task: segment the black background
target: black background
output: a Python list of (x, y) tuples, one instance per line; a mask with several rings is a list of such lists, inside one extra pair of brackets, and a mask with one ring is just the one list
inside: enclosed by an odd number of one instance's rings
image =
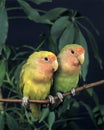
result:
[[(47, 3), (40, 5), (36, 5), (36, 8), (45, 9), (43, 10), (48, 10), (52, 9), (56, 7), (64, 7), (69, 9), (73, 9), (77, 10), (80, 14), (87, 17), (91, 20), (94, 25), (98, 30), (100, 34), (99, 36), (96, 36), (96, 39), (99, 50), (100, 55), (102, 59), (103, 62), (104, 60), (104, 1), (100, 0), (53, 0), (53, 2), (51, 3)], [(47, 26), (43, 24), (34, 23), (34, 22), (28, 20), (18, 19), (14, 20), (9, 20), (9, 30), (7, 40), (7, 44), (14, 45), (18, 46), (24, 44), (30, 44), (35, 46), (38, 45), (40, 33), (42, 32), (46, 32), (47, 30)], [(88, 44), (90, 59), (89, 69), (86, 83), (94, 82), (99, 80), (104, 79), (104, 69), (101, 70), (98, 63), (95, 58), (89, 43)], [(103, 102), (104, 96), (104, 84), (103, 86), (97, 87), (95, 89), (97, 92), (99, 96), (99, 98), (102, 104), (104, 104), (104, 100)], [(18, 6), (18, 3), (14, 0), (7, 0), (6, 6), (9, 7), (14, 6)], [(15, 11), (13, 12), (9, 12), (8, 14), (9, 16), (16, 15), (24, 15), (24, 14), (21, 10), (20, 12)], [(104, 61), (103, 63), (103, 68), (104, 66)]]
[[(39, 8), (44, 10), (48, 10), (52, 9), (56, 7), (65, 7), (65, 8), (77, 10), (80, 14), (89, 18), (97, 29), (99, 31), (100, 35), (95, 37), (99, 49), (100, 55), (103, 61), (104, 61), (104, 1), (100, 0), (53, 0), (53, 2), (51, 3), (45, 3), (40, 5), (36, 5), (35, 8)], [(29, 20), (17, 19), (11, 20), (9, 20), (9, 30), (7, 40), (7, 44), (13, 45), (17, 45), (27, 44), (35, 46), (38, 45), (40, 34), (42, 32), (46, 32), (47, 30), (47, 26), (43, 24), (39, 24), (31, 21)], [(104, 78), (104, 70), (101, 70), (99, 67), (98, 63), (94, 57), (90, 43), (89, 42), (88, 44), (90, 59), (89, 71), (87, 80), (89, 81), (87, 82), (91, 82), (102, 79)], [(7, 0), (6, 6), (9, 7), (15, 6), (19, 6), (16, 0)], [(19, 11), (15, 10), (17, 11), (9, 11), (8, 16), (12, 16), (19, 15), (23, 16), (24, 15), (23, 11)], [(90, 27), (89, 29), (91, 29)]]

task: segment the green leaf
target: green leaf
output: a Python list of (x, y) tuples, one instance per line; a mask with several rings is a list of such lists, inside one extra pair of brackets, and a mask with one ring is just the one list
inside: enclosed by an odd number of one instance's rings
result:
[(79, 125), (78, 126), (76, 122), (72, 121), (71, 121), (69, 125), (71, 128), (71, 129), (76, 130), (82, 130), (80, 126)]
[(59, 17), (61, 17), (59, 16), (67, 11), (69, 10), (65, 8), (55, 8), (53, 9), (48, 11), (42, 16), (43, 20), (44, 18), (47, 19), (52, 20), (52, 21), (58, 18)]
[(48, 108), (43, 108), (42, 111), (41, 117), (39, 121), (39, 124), (41, 122), (48, 116), (49, 112), (49, 108), (47, 107)]
[(104, 124), (104, 105), (98, 105), (100, 106), (96, 106), (93, 110), (94, 115), (97, 121), (98, 125)]
[(83, 18), (86, 20), (95, 32), (97, 35), (100, 35), (99, 31), (98, 31), (92, 22), (89, 18), (84, 16)]
[(23, 51), (21, 52), (16, 53), (14, 57), (12, 59), (13, 61), (20, 57), (23, 57), (30, 52), (26, 51)]
[(98, 106), (94, 107), (93, 112), (94, 114), (99, 113), (100, 108), (99, 104)]
[(84, 107), (88, 112), (89, 115), (93, 122), (96, 127), (97, 127), (95, 117), (94, 119), (94, 115), (92, 109), (86, 104), (84, 102), (80, 101), (80, 103), (83, 107), (84, 105)]
[[(76, 120), (80, 117), (76, 117), (78, 116), (79, 106), (80, 108), (79, 102), (78, 102), (74, 99), (69, 99), (71, 100), (70, 105), (70, 106), (69, 110), (65, 112), (66, 114), (66, 117), (69, 118), (70, 116), (70, 120), (73, 119), (71, 120)], [(64, 115), (65, 115), (65, 114), (64, 114)]]
[(102, 116), (104, 116), (104, 105), (101, 105), (100, 110)]
[(56, 20), (51, 29), (51, 37), (54, 43), (57, 43), (57, 39), (58, 40), (60, 36), (63, 32), (67, 26), (68, 20), (68, 16), (63, 16), (65, 17), (62, 17)]
[(73, 106), (74, 107), (77, 109), (79, 108), (79, 103), (75, 100), (74, 99)]
[(10, 130), (19, 130), (19, 127), (16, 120), (10, 115), (7, 113), (6, 114), (6, 122), (9, 129)]
[(4, 114), (5, 113), (0, 112), (0, 130), (4, 130), (4, 124), (5, 126), (4, 122), (5, 124)]
[(0, 55), (1, 53), (1, 52), (5, 44), (7, 36), (8, 30), (8, 20), (7, 13), (5, 7), (5, 0), (0, 0)]
[(99, 117), (98, 120), (97, 124), (100, 125), (104, 123), (101, 117)]
[(32, 8), (28, 3), (22, 0), (18, 0), (19, 3), (24, 10), (24, 11), (27, 15), (28, 19), (29, 19), (35, 22), (39, 23), (43, 23), (52, 24), (52, 23), (49, 19), (45, 18), (45, 19), (42, 18), (37, 10), (37, 9)]
[(49, 50), (55, 53), (56, 54), (58, 54), (58, 49), (57, 45), (53, 40), (51, 37), (52, 36), (49, 36), (49, 40), (48, 45)]
[(52, 2), (52, 0), (33, 0), (31, 1), (37, 4), (41, 4), (47, 2)]
[(50, 112), (48, 118), (48, 120), (49, 130), (52, 130), (52, 127), (55, 121), (55, 113), (54, 112)]
[(32, 46), (28, 45), (23, 45), (23, 48), (26, 48), (31, 50), (34, 51), (36, 49)]
[(65, 98), (62, 104), (62, 106), (61, 104), (58, 110), (58, 116), (60, 117), (65, 111), (70, 109), (70, 107), (71, 101), (72, 101), (70, 96), (69, 96), (65, 97)]
[(17, 67), (14, 73), (15, 83), (18, 83), (20, 74), (21, 69), (23, 65), (26, 61), (25, 60), (21, 62)]
[(51, 29), (51, 35), (53, 40), (56, 41), (64, 30), (67, 26), (68, 20), (68, 16), (63, 16), (65, 17), (62, 17), (56, 20)]
[(89, 88), (91, 89), (86, 89), (86, 90), (91, 97), (93, 97), (94, 90), (92, 89), (94, 88)]
[(38, 22), (38, 21), (40, 17), (40, 16), (37, 10), (31, 7), (28, 3), (23, 0), (18, 0), (19, 3), (24, 10), (24, 11), (27, 15), (29, 19), (34, 21), (37, 22)]
[(76, 35), (75, 39), (75, 43), (77, 43), (83, 46), (85, 50), (85, 60), (83, 65), (82, 66), (82, 75), (84, 82), (86, 79), (86, 77), (88, 70), (89, 61), (88, 48), (86, 40), (83, 35), (79, 28), (76, 26), (76, 33), (75, 37)]
[(87, 33), (92, 47), (94, 54), (95, 57), (99, 64), (101, 69), (103, 69), (102, 60), (99, 54), (99, 50), (97, 44), (97, 43), (92, 33), (90, 31)]
[(9, 47), (8, 46), (4, 46), (4, 50), (6, 58), (7, 59), (8, 59), (11, 53), (11, 51)]
[(86, 89), (86, 92), (88, 92), (87, 96), (89, 93), (89, 96), (93, 97), (93, 99), (97, 107), (99, 104), (99, 99), (96, 93), (93, 88), (89, 88), (91, 89)]
[(99, 54), (99, 52), (97, 44), (95, 39), (92, 33), (84, 26), (77, 21), (77, 22), (79, 25), (87, 34), (92, 47), (94, 54), (95, 57), (99, 64), (101, 69), (103, 69), (102, 60)]
[(6, 63), (5, 59), (1, 59), (3, 60), (0, 60), (0, 87), (2, 85), (6, 72)]
[(74, 41), (75, 29), (74, 24), (70, 21), (69, 20), (67, 26), (64, 31), (60, 37), (59, 42), (59, 50), (60, 50), (67, 44), (75, 42)]

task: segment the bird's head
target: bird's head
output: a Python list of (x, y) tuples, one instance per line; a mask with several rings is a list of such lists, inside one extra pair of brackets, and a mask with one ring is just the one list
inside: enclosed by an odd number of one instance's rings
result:
[(84, 63), (84, 59), (85, 55), (84, 57), (85, 53), (85, 50), (81, 45), (77, 44), (69, 44), (65, 46), (61, 51), (58, 56), (59, 64), (59, 68), (63, 71), (70, 73), (73, 73), (79, 70), (80, 70), (81, 65)]
[(45, 81), (45, 79), (53, 78), (52, 77), (53, 73), (58, 69), (58, 63), (56, 55), (54, 53), (47, 51), (37, 51), (39, 52), (35, 52), (31, 55), (30, 56), (27, 62), (32, 69), (31, 68), (33, 75), (37, 75), (33, 77), (37, 77), (37, 80), (39, 77), (40, 81), (43, 77)]

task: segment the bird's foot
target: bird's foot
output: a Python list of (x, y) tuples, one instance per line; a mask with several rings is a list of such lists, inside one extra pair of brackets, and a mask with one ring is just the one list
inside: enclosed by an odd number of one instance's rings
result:
[(48, 97), (51, 104), (54, 104), (55, 102), (55, 100), (53, 96), (51, 95), (48, 96)]
[(74, 88), (71, 90), (72, 97), (73, 96), (77, 95), (76, 94), (76, 92)]
[(27, 97), (23, 97), (22, 100), (22, 106), (27, 106), (28, 104), (28, 102), (29, 98)]
[(62, 93), (58, 92), (57, 91), (57, 95), (60, 101), (63, 102), (63, 97)]

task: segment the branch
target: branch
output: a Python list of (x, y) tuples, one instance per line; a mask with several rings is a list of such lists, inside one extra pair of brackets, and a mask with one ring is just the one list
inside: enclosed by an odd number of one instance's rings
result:
[[(75, 89), (76, 94), (78, 92), (84, 91), (83, 90), (97, 86), (104, 84), (104, 80), (102, 80), (92, 83), (87, 84), (79, 87)], [(0, 99), (0, 102), (6, 102), (11, 103), (9, 102), (16, 103), (22, 103), (22, 99)], [(50, 103), (49, 99), (45, 100), (29, 100), (29, 102), (34, 103), (48, 104)], [(71, 92), (66, 92), (68, 93), (63, 93), (63, 97), (70, 95), (71, 95)], [(58, 97), (56, 96), (53, 97), (55, 98), (53, 99), (58, 100)]]

